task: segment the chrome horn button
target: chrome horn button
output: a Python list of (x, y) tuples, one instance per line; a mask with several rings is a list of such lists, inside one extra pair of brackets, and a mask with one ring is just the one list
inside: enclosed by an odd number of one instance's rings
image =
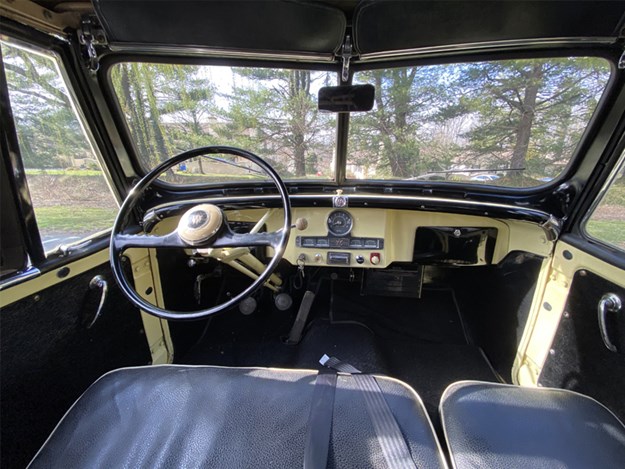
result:
[(183, 241), (189, 245), (196, 246), (206, 242), (212, 238), (219, 230), (223, 223), (223, 215), (221, 211), (217, 206), (210, 204), (201, 204), (193, 207), (185, 212), (180, 219), (177, 229), (178, 234)]

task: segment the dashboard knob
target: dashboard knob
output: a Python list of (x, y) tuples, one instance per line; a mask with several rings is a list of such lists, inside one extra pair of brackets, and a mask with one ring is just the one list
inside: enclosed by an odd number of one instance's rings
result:
[(305, 218), (297, 218), (294, 225), (295, 228), (300, 231), (306, 230), (306, 229), (308, 226), (308, 220)]
[(380, 254), (378, 253), (371, 253), (370, 257), (370, 261), (372, 265), (378, 265), (380, 262)]
[(356, 255), (356, 262), (359, 264), (363, 264), (365, 260), (363, 256), (362, 255), (358, 255), (357, 257)]

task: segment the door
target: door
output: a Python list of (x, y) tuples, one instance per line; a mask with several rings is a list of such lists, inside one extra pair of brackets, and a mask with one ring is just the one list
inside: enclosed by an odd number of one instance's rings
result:
[(128, 302), (114, 284), (108, 262), (108, 235), (119, 205), (101, 157), (93, 144), (64, 71), (62, 59), (50, 48), (1, 36), (2, 57), (0, 76), (2, 162), (0, 166), (2, 211), (2, 233), (0, 273), (0, 399), (1, 413), (2, 467), (25, 467), (69, 407), (92, 382), (108, 371), (120, 367), (172, 361), (171, 352), (152, 345), (164, 343), (164, 329), (158, 320), (144, 316)]
[(553, 257), (551, 271), (540, 303), (533, 306), (535, 310), (519, 350), (515, 370), (516, 379), (521, 384), (555, 387), (576, 391), (594, 398), (606, 406), (625, 422), (625, 150), (625, 143), (622, 138), (603, 170), (605, 177), (595, 187), (589, 186), (590, 197), (580, 204), (577, 217), (573, 219), (569, 230), (557, 243)]

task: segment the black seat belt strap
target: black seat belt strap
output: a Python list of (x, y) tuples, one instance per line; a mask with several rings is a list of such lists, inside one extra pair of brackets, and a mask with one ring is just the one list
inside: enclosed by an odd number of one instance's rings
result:
[(321, 364), (337, 371), (352, 374), (359, 389), (363, 394), (367, 410), (389, 469), (417, 469), (401, 430), (374, 376), (362, 373), (354, 367), (335, 358), (324, 355), (320, 361)]
[(315, 383), (308, 423), (308, 428), (306, 438), (303, 469), (325, 469), (327, 465), (331, 436), (335, 391), (337, 379), (337, 375), (334, 371), (318, 372)]

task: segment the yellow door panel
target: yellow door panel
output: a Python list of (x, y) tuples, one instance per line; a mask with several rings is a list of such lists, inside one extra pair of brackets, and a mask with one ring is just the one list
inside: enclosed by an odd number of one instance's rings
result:
[(563, 314), (567, 314), (565, 308), (570, 292), (572, 282), (576, 273), (591, 272), (618, 286), (625, 287), (625, 273), (619, 268), (605, 262), (590, 254), (562, 241), (557, 243), (553, 259), (546, 273), (546, 280), (542, 296), (537, 295), (522, 339), (519, 346), (513, 372), (513, 377), (518, 384), (536, 386), (541, 372), (550, 352), (554, 337)]

